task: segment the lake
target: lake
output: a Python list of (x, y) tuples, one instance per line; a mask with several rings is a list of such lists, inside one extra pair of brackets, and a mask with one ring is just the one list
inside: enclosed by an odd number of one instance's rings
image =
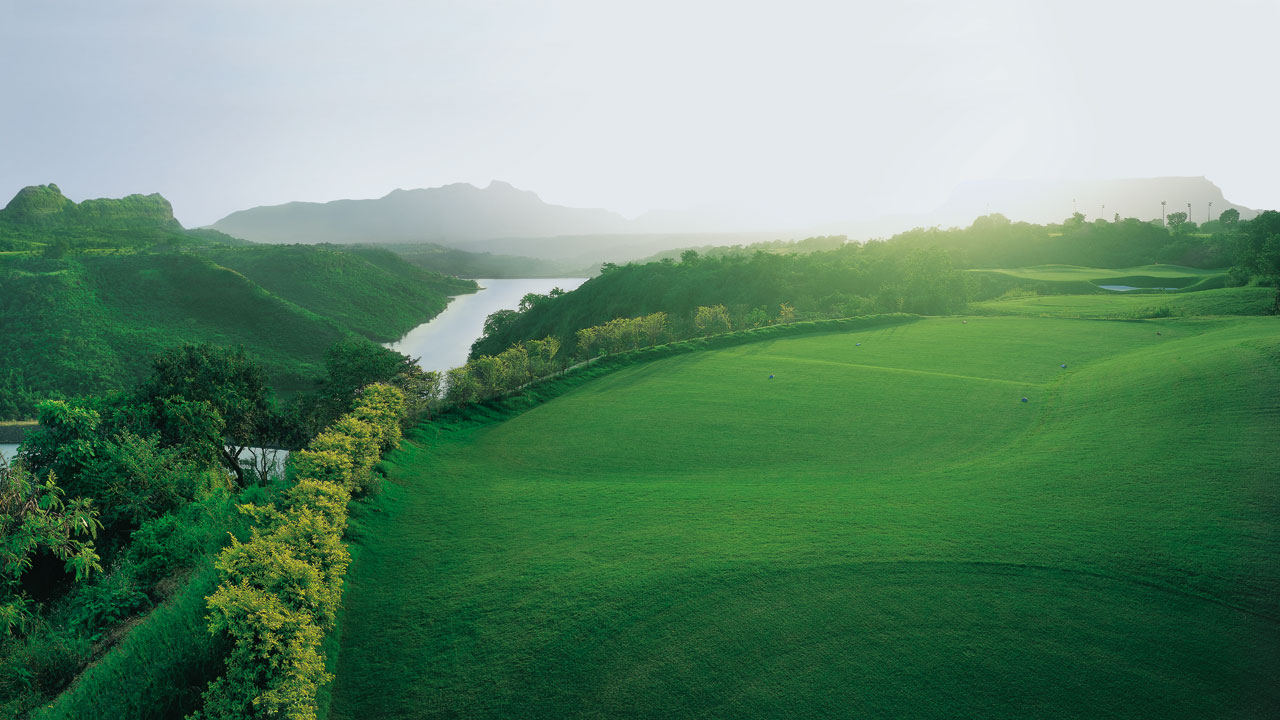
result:
[[(557, 286), (569, 292), (584, 283), (586, 278), (533, 278), (529, 279), (476, 279), (482, 289), (476, 293), (456, 296), (442, 313), (433, 319), (413, 329), (398, 341), (386, 346), (392, 349), (418, 359), (418, 364), (426, 370), (442, 372), (465, 364), (472, 343), (482, 335), (485, 320), (489, 314), (502, 309), (516, 309), (524, 295), (531, 293), (545, 294)], [(17, 444), (0, 443), (0, 456), (12, 460), (16, 453)], [(281, 467), (288, 453), (281, 452), (278, 462)]]
[(1156, 287), (1148, 288), (1120, 285), (1099, 285), (1100, 288), (1114, 291), (1125, 292), (1136, 290), (1176, 290), (1179, 288), (1172, 288)]
[(497, 310), (518, 308), (521, 299), (528, 293), (546, 294), (557, 287), (570, 292), (585, 282), (586, 278), (532, 278), (528, 279), (476, 279), (482, 289), (477, 293), (455, 296), (444, 311), (432, 320), (413, 329), (398, 341), (385, 346), (419, 360), (418, 364), (425, 370), (443, 373), (448, 370), (465, 364), (473, 342), (481, 336), (486, 317)]

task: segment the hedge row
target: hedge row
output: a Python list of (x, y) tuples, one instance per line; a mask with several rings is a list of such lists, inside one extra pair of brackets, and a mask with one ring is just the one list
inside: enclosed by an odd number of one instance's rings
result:
[(398, 445), (404, 401), (400, 391), (384, 384), (364, 387), (354, 409), (317, 436), (308, 447), (291, 457), (295, 482), (276, 503), (240, 507), (258, 523), (247, 542), (234, 542), (216, 560), (220, 583), (208, 600), (210, 631), (229, 635), (233, 642), (224, 675), (212, 682), (204, 693), (204, 708), (191, 717), (202, 720), (241, 720), (266, 717), (294, 720), (315, 720), (317, 691), (333, 677), (326, 672), (320, 643), (333, 626), (340, 606), (343, 578), (351, 557), (342, 541), (350, 496), (369, 490), (374, 468), (382, 453)]
[(904, 313), (891, 313), (845, 318), (805, 321), (767, 326), (680, 341), (597, 357), (572, 367), (560, 374), (543, 378), (514, 392), (482, 402), (448, 404), (436, 419), (419, 427), (446, 428), (453, 425), (492, 422), (508, 418), (562, 394), (590, 379), (623, 368), (671, 356), (789, 337), (851, 331), (908, 323), (920, 320), (922, 316)]

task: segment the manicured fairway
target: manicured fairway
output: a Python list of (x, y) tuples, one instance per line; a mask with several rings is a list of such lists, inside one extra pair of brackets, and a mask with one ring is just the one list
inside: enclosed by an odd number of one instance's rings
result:
[(1074, 280), (1099, 281), (1109, 278), (1125, 276), (1139, 276), (1155, 278), (1176, 279), (1182, 278), (1190, 280), (1222, 274), (1224, 270), (1203, 269), (1176, 265), (1159, 264), (1120, 269), (1095, 268), (1071, 265), (1054, 264), (1011, 269), (1000, 268), (980, 271), (985, 272), (998, 272), (1022, 278), (1053, 281), (1070, 281)]
[(971, 311), (985, 314), (1113, 319), (1169, 316), (1180, 317), (1215, 315), (1263, 315), (1271, 309), (1275, 301), (1276, 289), (1267, 287), (1240, 287), (1207, 290), (1180, 294), (1096, 295), (1040, 295), (973, 303)]
[(651, 362), (609, 374), (501, 424), (419, 429), (392, 458), (386, 492), (355, 519), (359, 554), (351, 570), (333, 706), (334, 718), (639, 718), (1276, 717), (1280, 705), (1280, 324), (1274, 317), (1123, 322), (1007, 317), (936, 318), (872, 331), (777, 340)]

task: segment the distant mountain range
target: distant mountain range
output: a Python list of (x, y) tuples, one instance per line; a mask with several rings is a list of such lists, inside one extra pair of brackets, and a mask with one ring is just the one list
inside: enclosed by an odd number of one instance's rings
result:
[[(1253, 217), (1254, 211), (1226, 200), (1220, 188), (1203, 177), (1117, 179), (1113, 181), (982, 181), (962, 184), (940, 208), (917, 215), (822, 224), (781, 233), (773, 228), (744, 228), (730, 216), (713, 210), (653, 211), (631, 221), (608, 210), (549, 205), (533, 193), (496, 180), (483, 189), (464, 182), (420, 190), (397, 190), (375, 200), (337, 200), (330, 202), (292, 202), (237, 211), (210, 226), (222, 232), (256, 242), (348, 242), (411, 243), (436, 242), (455, 247), (512, 252), (511, 242), (493, 243), (518, 240), (522, 254), (540, 256), (530, 238), (581, 237), (587, 249), (603, 242), (585, 240), (586, 236), (644, 236), (671, 234), (732, 233), (733, 238), (800, 237), (809, 234), (845, 233), (855, 237), (890, 234), (922, 225), (969, 225), (978, 214), (1001, 213), (1014, 220), (1037, 223), (1059, 223), (1077, 210), (1089, 217), (1160, 219), (1162, 199), (1169, 214), (1192, 207), (1192, 219), (1202, 223), (1211, 207), (1213, 216), (1233, 207), (1245, 218)], [(652, 248), (652, 237), (638, 243), (614, 238), (608, 246), (642, 245)]]
[(1219, 187), (1204, 177), (1159, 177), (1109, 180), (993, 180), (966, 182), (957, 187), (945, 203), (930, 212), (823, 224), (810, 229), (811, 235), (838, 233), (860, 238), (886, 237), (913, 227), (966, 227), (978, 216), (999, 213), (1012, 220), (1041, 224), (1059, 223), (1076, 212), (1084, 214), (1089, 221), (1101, 218), (1111, 221), (1117, 213), (1122, 218), (1132, 217), (1144, 220), (1159, 220), (1163, 213), (1186, 212), (1191, 205), (1190, 219), (1202, 224), (1210, 212), (1215, 220), (1222, 211), (1233, 208), (1239, 211), (1242, 219), (1252, 218), (1258, 211), (1227, 201)]
[(297, 202), (238, 211), (218, 221), (211, 227), (248, 240), (270, 243), (349, 243), (358, 242), (403, 243), (441, 242), (456, 243), (504, 237), (538, 237), (621, 233), (627, 231), (627, 219), (607, 210), (570, 208), (544, 203), (535, 193), (519, 190), (504, 182), (495, 181), (482, 189), (463, 182), (430, 189), (396, 190), (381, 198), (364, 200), (340, 200), (324, 203)]

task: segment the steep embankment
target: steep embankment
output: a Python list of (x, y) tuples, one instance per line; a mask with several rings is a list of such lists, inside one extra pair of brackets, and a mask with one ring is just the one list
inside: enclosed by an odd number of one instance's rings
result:
[(1280, 337), (1272, 318), (1196, 319), (1131, 322), (975, 317), (936, 319), (869, 331), (778, 340), (671, 358), (622, 369), (503, 422), (421, 427), (391, 460), (387, 493), (355, 521), (361, 551), (351, 573), (333, 717), (1109, 717), (1268, 717), (1280, 710), (1280, 604), (1277, 455)]

